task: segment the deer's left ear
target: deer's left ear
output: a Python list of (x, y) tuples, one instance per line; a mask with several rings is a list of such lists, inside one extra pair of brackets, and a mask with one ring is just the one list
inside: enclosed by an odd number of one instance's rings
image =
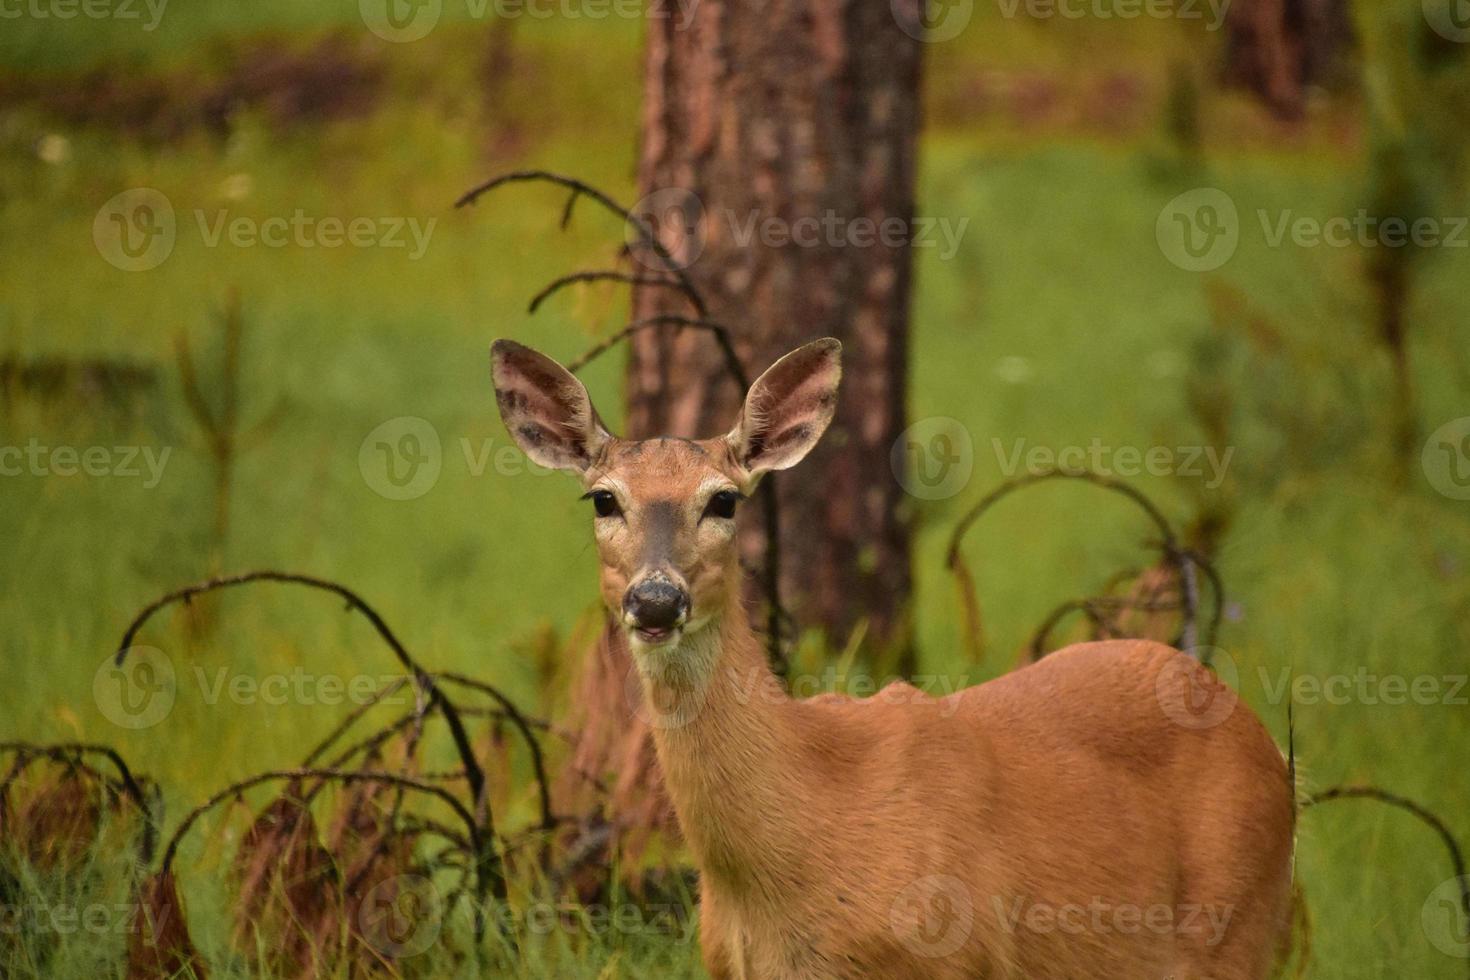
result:
[(745, 400), (739, 422), (726, 437), (738, 462), (753, 476), (769, 471), (786, 469), (796, 464), (814, 447), (834, 416), (841, 371), (841, 342), (832, 338), (825, 338), (806, 345), (782, 357), (754, 382)]
[(545, 355), (513, 341), (501, 339), (492, 344), (492, 377), (500, 414), (513, 439), (533, 462), (546, 467), (582, 473), (591, 465), (610, 436), (602, 424), (582, 383), (561, 365)]

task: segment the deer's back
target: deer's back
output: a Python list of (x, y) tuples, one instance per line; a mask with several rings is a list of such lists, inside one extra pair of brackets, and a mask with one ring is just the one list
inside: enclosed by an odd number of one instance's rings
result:
[[(1294, 806), (1284, 760), (1260, 721), (1244, 703), (1203, 705), (1174, 701), (1176, 681), (1207, 683), (1195, 661), (1168, 647), (1140, 640), (1072, 646), (1010, 675), (938, 700), (898, 687), (863, 701), (824, 697), (796, 705), (813, 786), (790, 817), (813, 841), (813, 854), (802, 874), (813, 883), (795, 910), (810, 938), (845, 933), (825, 971), (831, 975), (1097, 977), (1185, 975), (1180, 949), (1208, 943), (1201, 956), (1240, 946), (1239, 963), (1252, 959), (1248, 949), (1274, 949), (1285, 919)], [(848, 973), (853, 948), (865, 950), (866, 966)], [(1251, 964), (1219, 976), (1262, 977)]]

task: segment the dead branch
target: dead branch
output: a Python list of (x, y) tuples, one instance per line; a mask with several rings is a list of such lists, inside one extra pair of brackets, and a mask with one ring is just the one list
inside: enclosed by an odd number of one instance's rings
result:
[[(1195, 553), (1182, 548), (1172, 527), (1159, 508), (1143, 493), (1125, 482), (1084, 469), (1052, 468), (1026, 474), (1006, 481), (987, 494), (960, 518), (951, 535), (946, 554), (946, 566), (963, 587), (966, 581), (973, 583), (973, 576), (961, 553), (964, 538), (973, 525), (998, 502), (1016, 491), (1043, 482), (1060, 479), (1082, 481), (1122, 495), (1143, 510), (1160, 534), (1162, 555), (1175, 569), (1181, 584), (1183, 623), (1178, 645), (1199, 655), (1195, 642), (1195, 625), (1198, 614), (1198, 590), (1193, 587), (1193, 567), (1198, 563), (1207, 564)], [(962, 596), (967, 613), (968, 628), (973, 632), (979, 628), (979, 606), (972, 589), (967, 596)], [(1079, 605), (1070, 604), (1052, 614), (1057, 618)], [(1048, 632), (1056, 623), (1049, 616), (1042, 630)], [(1212, 640), (1219, 615), (1218, 608), (1209, 634)], [(1218, 587), (1218, 575), (1211, 570), (1207, 573)], [(1223, 607), (1223, 596), (1217, 590), (1217, 598)]]
[(124, 791), (131, 798), (143, 817), (144, 824), (139, 856), (145, 865), (151, 862), (157, 842), (158, 828), (140, 781), (136, 779), (120, 754), (109, 746), (92, 743), (59, 743), (43, 745), (20, 741), (0, 742), (0, 752), (14, 752), (18, 754), (16, 764), (7, 778), (7, 784), (24, 768), (22, 758), (30, 756), (42, 756), (61, 761), (72, 761), (85, 754), (99, 754), (105, 756), (117, 771)]
[(559, 277), (551, 282), (533, 297), (528, 305), (528, 314), (535, 314), (542, 303), (556, 293), (570, 285), (584, 282), (613, 281), (636, 285), (641, 285), (682, 289), (677, 280), (655, 276), (627, 273), (617, 270), (591, 270), (577, 272)]
[(435, 686), (432, 675), (416, 662), (379, 614), (356, 593), (341, 584), (314, 576), (270, 570), (217, 577), (170, 592), (148, 604), (134, 619), (125, 632), (116, 654), (115, 663), (121, 665), (139, 631), (156, 612), (173, 603), (188, 602), (196, 595), (259, 581), (266, 581), (300, 585), (334, 594), (343, 599), (350, 610), (357, 610), (365, 616), (430, 702), (430, 708), (437, 706), (443, 714), (464, 767), (476, 807), (484, 814), (486, 833), (494, 835), (493, 817), (490, 812), (483, 771), (476, 760), (461, 718), (455, 707)]
[(481, 195), (507, 184), (525, 182), (547, 182), (566, 188), (571, 194), (562, 214), (562, 228), (569, 222), (575, 201), (582, 196), (592, 199), (636, 230), (640, 238), (658, 258), (667, 271), (678, 281), (680, 290), (684, 293), (701, 317), (708, 315), (708, 309), (702, 297), (694, 287), (688, 276), (644, 222), (605, 193), (579, 180), (544, 170), (522, 170), (499, 175), (467, 191), (455, 203), (456, 208), (473, 205)]
[(1329, 789), (1309, 797), (1300, 805), (1303, 810), (1335, 800), (1360, 799), (1374, 800), (1404, 810), (1435, 831), (1448, 851), (1461, 896), (1461, 912), (1465, 919), (1466, 928), (1470, 930), (1470, 878), (1467, 874), (1464, 856), (1457, 842), (1444, 821), (1421, 804), (1402, 796), (1372, 786), (1360, 785), (1344, 785)]
[(535, 736), (527, 719), (508, 697), (492, 685), (471, 677), (453, 672), (441, 672), (436, 675), (438, 679), (483, 693), (498, 703), (511, 724), (517, 728), (526, 743), (539, 793), (541, 827), (550, 829), (556, 825), (551, 806), (549, 787), (541, 745)]

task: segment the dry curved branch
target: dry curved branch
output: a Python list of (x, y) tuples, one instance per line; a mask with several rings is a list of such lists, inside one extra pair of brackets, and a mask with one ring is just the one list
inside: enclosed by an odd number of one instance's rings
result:
[(554, 294), (572, 284), (603, 281), (612, 281), (630, 284), (682, 289), (677, 280), (614, 270), (591, 270), (576, 272), (559, 277), (547, 285), (529, 301), (527, 312), (534, 315), (541, 305)]
[(187, 814), (168, 842), (165, 851), (161, 871), (166, 874), (170, 869), (180, 843), (195, 822), (215, 806), (265, 782), (282, 780), (333, 779), (345, 782), (375, 782), (434, 796), (449, 806), (466, 828), (466, 835), (473, 849), (476, 881), (474, 914), (476, 941), (483, 937), (485, 904), (487, 893), (503, 904), (508, 894), (503, 864), (491, 841), (484, 837), (474, 817), (458, 798), (443, 788), (414, 778), (391, 773), (309, 768), (263, 772), (224, 788)]
[(461, 195), (455, 203), (456, 209), (472, 205), (485, 193), (507, 184), (526, 182), (545, 182), (560, 186), (570, 191), (571, 195), (563, 212), (562, 221), (563, 228), (569, 222), (573, 205), (578, 198), (584, 196), (592, 199), (636, 230), (640, 238), (658, 258), (667, 271), (677, 279), (680, 289), (692, 303), (701, 317), (708, 315), (708, 307), (684, 271), (644, 222), (605, 193), (577, 179), (545, 170), (522, 170), (503, 174), (484, 182)]
[[(1143, 510), (1159, 533), (1163, 555), (1174, 567), (1180, 578), (1183, 594), (1184, 626), (1180, 642), (1191, 649), (1194, 627), (1198, 612), (1198, 594), (1188, 583), (1192, 576), (1191, 568), (1198, 558), (1194, 553), (1181, 548), (1176, 533), (1159, 508), (1143, 493), (1127, 483), (1089, 470), (1057, 467), (1029, 473), (1006, 481), (991, 491), (962, 516), (951, 534), (946, 553), (946, 566), (958, 579), (973, 578), (960, 552), (964, 538), (972, 526), (998, 502), (1016, 491), (1043, 482), (1061, 479), (1082, 481), (1122, 495)], [(970, 614), (971, 621), (978, 621), (978, 602), (971, 592), (967, 605), (973, 610)]]
[(336, 582), (314, 576), (270, 570), (263, 570), (217, 577), (167, 593), (155, 600), (138, 613), (123, 635), (114, 662), (121, 666), (138, 632), (156, 612), (173, 603), (190, 601), (194, 596), (225, 588), (261, 581), (295, 584), (335, 594), (345, 601), (349, 609), (357, 610), (366, 617), (428, 700), (431, 708), (437, 706), (443, 714), (458, 752), (464, 765), (475, 804), (485, 815), (485, 832), (494, 836), (493, 816), (490, 812), (483, 771), (476, 760), (461, 718), (455, 707), (436, 687), (431, 674), (416, 662), (379, 614), (354, 591)]
[[(66, 760), (85, 754), (99, 754), (105, 756), (117, 771), (121, 784), (144, 818), (144, 831), (140, 847), (140, 855), (145, 865), (151, 862), (157, 842), (158, 828), (142, 787), (118, 752), (110, 746), (94, 743), (71, 742), (42, 745), (20, 741), (0, 742), (0, 752), (15, 752), (22, 756), (42, 756), (58, 760)], [(18, 758), (17, 765), (6, 779), (7, 784), (23, 768)]]
[(1466, 923), (1466, 928), (1470, 930), (1470, 878), (1467, 874), (1464, 856), (1452, 833), (1442, 819), (1422, 805), (1405, 797), (1371, 786), (1357, 785), (1345, 785), (1331, 788), (1308, 798), (1300, 805), (1303, 810), (1324, 803), (1336, 800), (1357, 799), (1374, 800), (1404, 810), (1435, 831), (1443, 843), (1450, 856), (1455, 878), (1458, 882), (1461, 900), (1461, 911)]
[(552, 811), (548, 779), (541, 746), (531, 729), (530, 723), (511, 699), (492, 685), (474, 678), (454, 672), (441, 672), (436, 675), (438, 679), (483, 693), (498, 703), (508, 719), (521, 734), (527, 746), (539, 792), (541, 826), (549, 830), (556, 825)]
[(690, 328), (708, 331), (714, 335), (724, 357), (727, 371), (743, 395), (750, 385), (748, 376), (734, 349), (729, 328), (717, 322), (701, 318), (692, 318), (669, 314), (662, 314), (633, 321), (587, 350), (583, 354), (566, 365), (568, 370), (575, 373), (625, 339), (638, 332), (660, 326), (671, 326), (679, 329)]

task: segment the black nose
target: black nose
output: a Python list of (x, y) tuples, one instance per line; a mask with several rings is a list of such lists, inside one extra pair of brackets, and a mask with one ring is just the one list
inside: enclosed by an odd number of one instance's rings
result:
[(624, 609), (633, 619), (637, 627), (647, 629), (670, 629), (678, 624), (680, 617), (687, 612), (689, 605), (688, 596), (682, 589), (667, 581), (659, 579), (650, 579), (640, 583), (626, 593), (623, 602)]

